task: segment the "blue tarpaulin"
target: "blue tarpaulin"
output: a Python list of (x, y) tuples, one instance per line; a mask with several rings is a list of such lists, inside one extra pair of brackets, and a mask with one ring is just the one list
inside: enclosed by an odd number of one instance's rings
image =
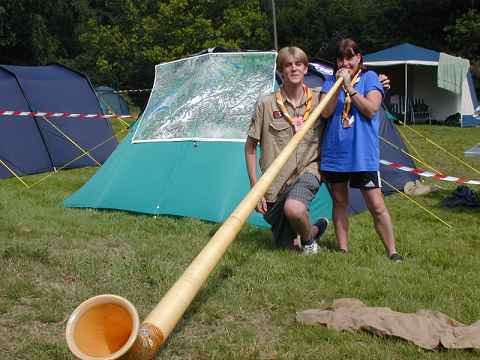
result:
[(364, 62), (400, 62), (402, 63), (407, 62), (438, 62), (440, 53), (435, 51), (420, 47), (408, 43), (404, 43), (380, 51), (368, 54), (364, 56)]

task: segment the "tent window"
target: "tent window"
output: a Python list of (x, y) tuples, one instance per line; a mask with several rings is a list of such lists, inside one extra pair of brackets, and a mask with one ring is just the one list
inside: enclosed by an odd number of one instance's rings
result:
[(142, 142), (198, 139), (211, 140), (244, 140), (254, 108), (255, 101), (260, 94), (272, 91), (275, 80), (275, 66), (276, 52), (262, 52), (240, 53), (211, 53), (162, 64), (156, 66), (155, 80), (148, 104), (134, 135), (133, 142)]

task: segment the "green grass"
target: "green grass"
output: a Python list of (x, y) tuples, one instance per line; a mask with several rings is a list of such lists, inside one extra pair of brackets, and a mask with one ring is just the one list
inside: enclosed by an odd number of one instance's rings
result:
[[(442, 182), (442, 191), (415, 199), (452, 225), (451, 230), (399, 195), (389, 196), (386, 201), (393, 216), (399, 251), (407, 258), (403, 264), (394, 264), (388, 261), (366, 213), (351, 218), (350, 252), (347, 256), (327, 249), (335, 241), (331, 228), (322, 240), (325, 250), (317, 256), (305, 258), (294, 253), (274, 250), (269, 231), (246, 225), (216, 268), (158, 355), (158, 359), (474, 359), (480, 355), (479, 350), (424, 351), (407, 342), (377, 337), (366, 333), (338, 333), (319, 326), (303, 326), (295, 322), (296, 311), (321, 307), (340, 297), (355, 297), (372, 306), (386, 306), (398, 311), (411, 312), (424, 308), (438, 310), (468, 325), (480, 318), (480, 280), (478, 274), (480, 263), (479, 209), (446, 209), (440, 203), (456, 185)], [(187, 218), (157, 217), (122, 212), (61, 208), (63, 199), (84, 184), (96, 169), (82, 169), (59, 172), (32, 189), (26, 189), (14, 178), (0, 181), (0, 351), (2, 359), (71, 359), (63, 336), (67, 317), (78, 304), (89, 297), (104, 293), (114, 293), (125, 297), (135, 304), (142, 319), (146, 316), (212, 236), (219, 225)], [(436, 126), (416, 126), (420, 130), (458, 156), (480, 140), (480, 129), (461, 129)], [(476, 178), (480, 175), (453, 161), (420, 138), (409, 136), (421, 154), (435, 165), (450, 174)], [(45, 175), (41, 174), (25, 178), (30, 184)], [(466, 159), (479, 169), (480, 159)]]

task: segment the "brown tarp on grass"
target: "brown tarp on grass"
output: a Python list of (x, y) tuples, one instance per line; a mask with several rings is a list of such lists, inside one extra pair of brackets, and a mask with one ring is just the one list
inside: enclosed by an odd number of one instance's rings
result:
[(385, 307), (369, 307), (357, 299), (344, 298), (335, 300), (331, 306), (323, 309), (314, 309), (297, 312), (296, 318), (298, 322), (311, 325), (316, 324), (326, 325), (330, 329), (353, 332), (358, 330), (367, 331), (379, 336), (394, 336), (412, 342), (422, 348), (432, 350), (443, 347), (449, 349), (472, 348), (480, 348), (480, 320), (469, 326), (464, 325), (442, 313), (430, 310), (420, 310), (415, 313), (400, 313)]

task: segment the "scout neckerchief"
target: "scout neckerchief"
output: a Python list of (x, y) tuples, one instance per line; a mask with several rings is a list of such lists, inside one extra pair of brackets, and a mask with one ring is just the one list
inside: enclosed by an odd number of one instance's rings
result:
[[(351, 116), (350, 117), (351, 103), (352, 102), (351, 97), (345, 86), (343, 84), (343, 90), (345, 93), (345, 98), (344, 105), (342, 113), (342, 124), (344, 128), (348, 128), (352, 126), (354, 119), (353, 115)], [(359, 82), (360, 78), (359, 78), (361, 70), (358, 70), (358, 71), (355, 75), (351, 81), (351, 85), (352, 87), (357, 83)]]
[(283, 115), (289, 122), (293, 127), (295, 132), (299, 131), (304, 123), (308, 118), (312, 110), (313, 102), (313, 91), (305, 85), (303, 85), (304, 93), (307, 93), (306, 107), (302, 118), (298, 117), (292, 118), (287, 109), (285, 105), (285, 102), (282, 95), (280, 90), (275, 93), (276, 102), (279, 108)]

